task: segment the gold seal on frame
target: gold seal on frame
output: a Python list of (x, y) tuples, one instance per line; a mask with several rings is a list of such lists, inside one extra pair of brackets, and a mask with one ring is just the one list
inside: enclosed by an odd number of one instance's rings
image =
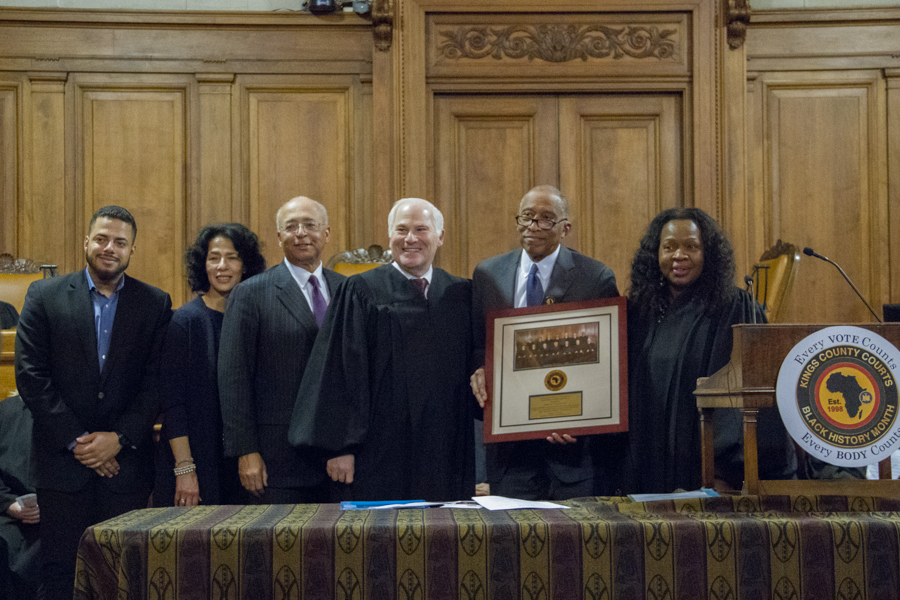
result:
[(545, 380), (545, 386), (551, 391), (559, 391), (567, 384), (567, 378), (564, 372), (560, 370), (553, 370), (546, 375)]

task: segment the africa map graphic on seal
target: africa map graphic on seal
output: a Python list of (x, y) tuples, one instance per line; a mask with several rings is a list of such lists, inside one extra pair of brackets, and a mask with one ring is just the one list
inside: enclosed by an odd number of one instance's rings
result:
[[(887, 410), (888, 406), (897, 404), (896, 386), (877, 381), (869, 369), (873, 366), (861, 360), (863, 350), (851, 346), (842, 345), (832, 347), (821, 353), (822, 360), (813, 360), (803, 372), (797, 384), (797, 401), (800, 412), (810, 429), (823, 441), (849, 448), (864, 446), (880, 439), (888, 430), (887, 421), (879, 429), (878, 423), (889, 411), (892, 417), (895, 409)], [(873, 420), (877, 426), (872, 429)]]

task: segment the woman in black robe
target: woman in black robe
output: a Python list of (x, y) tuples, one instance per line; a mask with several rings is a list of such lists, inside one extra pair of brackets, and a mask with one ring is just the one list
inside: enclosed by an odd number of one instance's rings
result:
[(217, 373), (218, 350), (226, 299), (236, 284), (265, 270), (265, 260), (261, 253), (257, 236), (243, 225), (232, 223), (205, 227), (185, 255), (189, 285), (199, 296), (176, 310), (170, 323), (163, 349), (162, 406), (162, 442), (158, 448), (153, 502), (155, 506), (211, 504), (238, 503), (241, 488), (236, 459), (224, 459), (221, 410), (218, 396)]
[[(628, 306), (630, 458), (630, 492), (665, 493), (678, 489), (693, 490), (701, 486), (701, 451), (698, 408), (693, 394), (698, 377), (710, 376), (730, 362), (733, 324), (754, 322), (766, 323), (765, 315), (750, 295), (734, 286), (735, 264), (732, 247), (714, 219), (698, 208), (676, 208), (663, 211), (650, 223), (633, 261)], [(733, 489), (741, 487), (743, 471), (742, 424), (738, 409), (716, 409), (714, 423), (717, 485)], [(797, 469), (793, 447), (775, 409), (762, 409), (758, 421), (760, 477), (774, 479), (792, 478)]]

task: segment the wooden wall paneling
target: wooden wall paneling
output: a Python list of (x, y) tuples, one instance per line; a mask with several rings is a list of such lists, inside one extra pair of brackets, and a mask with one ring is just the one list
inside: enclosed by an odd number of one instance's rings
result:
[(886, 285), (890, 291), (889, 301), (893, 303), (900, 303), (900, 276), (895, 276), (892, 272), (900, 262), (900, 68), (885, 70), (887, 90), (886, 96), (887, 120), (887, 156), (889, 225), (890, 229), (889, 252), (890, 267), (884, 272), (883, 276), (887, 281)]
[[(304, 195), (321, 202), (328, 210), (331, 236), (323, 258), (361, 243), (351, 239), (351, 218), (359, 218), (351, 175), (355, 173), (351, 152), (356, 126), (354, 114), (360, 107), (358, 77), (348, 75), (320, 76), (248, 76), (237, 78), (241, 101), (243, 151), (242, 170), (250, 213), (249, 224), (265, 244), (264, 253), (270, 266), (283, 259), (283, 254), (277, 244), (275, 217), (278, 208), (293, 196)], [(352, 152), (367, 150), (353, 148)]]
[[(802, 247), (809, 246), (839, 263), (871, 303), (879, 305), (888, 294), (880, 276), (887, 268), (888, 234), (883, 132), (886, 128), (881, 73), (876, 71), (836, 71), (799, 73), (769, 73), (761, 76), (764, 146), (767, 150), (763, 176), (770, 244), (778, 238)], [(869, 322), (868, 311), (830, 265), (812, 258), (804, 258), (795, 285), (795, 292), (787, 307), (786, 322)]]
[(154, 73), (164, 72), (189, 74), (212, 71), (254, 73), (314, 73), (363, 72), (371, 69), (372, 23), (356, 13), (338, 13), (324, 18), (297, 11), (257, 12), (123, 10), (39, 9), (0, 7), (0, 70), (42, 70), (50, 64), (55, 71), (108, 71)]
[(352, 149), (350, 153), (353, 187), (353, 207), (349, 216), (349, 228), (348, 244), (356, 248), (365, 248), (372, 244), (379, 244), (387, 248), (387, 216), (390, 206), (389, 201), (378, 202), (374, 187), (375, 175), (374, 170), (375, 160), (374, 121), (375, 123), (373, 88), (370, 78), (366, 76), (360, 83), (358, 108), (352, 114), (355, 121)]
[(185, 225), (190, 204), (188, 175), (193, 167), (189, 136), (191, 105), (196, 102), (196, 83), (193, 77), (173, 75), (99, 74), (74, 74), (68, 79), (75, 107), (76, 167), (75, 203), (82, 218), (76, 222), (76, 231), (85, 232), (92, 213), (106, 204), (120, 204), (134, 214), (138, 227), (137, 248), (129, 268), (129, 274), (170, 292), (176, 306), (188, 299), (182, 258), (186, 243)]
[(441, 267), (459, 276), (469, 277), (481, 260), (519, 246), (514, 220), (522, 196), (533, 186), (543, 184), (558, 185), (558, 99), (552, 95), (516, 96), (510, 95), (473, 94), (469, 95), (436, 95), (434, 101), (434, 202), (445, 216), (445, 241), (437, 257)]
[(753, 159), (749, 156), (748, 135), (748, 118), (751, 113), (747, 108), (748, 98), (746, 63), (746, 52), (743, 44), (737, 48), (730, 48), (727, 36), (719, 35), (719, 51), (721, 55), (721, 75), (717, 80), (721, 109), (722, 153), (721, 160), (723, 212), (720, 218), (734, 249), (738, 282), (752, 270), (752, 266), (761, 254), (764, 243), (760, 238), (759, 226), (762, 222), (754, 218), (752, 205), (748, 196), (748, 161)]
[(432, 145), (428, 144), (429, 129), (428, 114), (428, 95), (425, 77), (425, 7), (415, 0), (402, 1), (397, 0), (395, 25), (400, 35), (395, 35), (392, 53), (394, 57), (393, 70), (395, 81), (393, 93), (394, 103), (394, 117), (397, 121), (398, 137), (396, 148), (395, 168), (398, 176), (397, 192), (398, 198), (409, 197), (427, 197), (432, 190), (427, 172), (428, 156), (433, 156)]
[(192, 176), (199, 191), (196, 202), (192, 202), (190, 220), (186, 233), (188, 241), (192, 241), (201, 228), (210, 224), (237, 221), (241, 221), (240, 205), (233, 196), (233, 173), (232, 144), (233, 130), (232, 105), (233, 73), (198, 73), (196, 77), (198, 84), (197, 146), (199, 155)]
[(738, 277), (752, 273), (752, 267), (767, 248), (771, 246), (773, 237), (766, 199), (766, 153), (764, 141), (766, 137), (764, 129), (765, 120), (762, 113), (764, 86), (759, 73), (748, 73), (746, 87), (746, 140), (747, 144), (745, 169), (747, 206), (746, 204), (746, 227), (744, 237), (745, 260), (737, 262)]
[(561, 189), (569, 198), (573, 229), (566, 244), (605, 263), (615, 272), (621, 292), (626, 289), (632, 259), (648, 223), (662, 209), (685, 204), (683, 157), (687, 154), (682, 145), (682, 95), (674, 94), (618, 94), (563, 96), (560, 100), (560, 173)]
[(0, 251), (18, 255), (17, 219), (20, 205), (23, 199), (20, 195), (23, 187), (22, 174), (23, 169), (20, 163), (20, 143), (24, 136), (23, 98), (25, 83), (22, 78), (9, 74), (1, 74), (0, 79), (0, 198), (3, 202), (0, 206)]
[(395, 117), (394, 97), (394, 62), (396, 52), (375, 50), (372, 59), (372, 164), (372, 193), (369, 199), (372, 205), (372, 220), (374, 228), (371, 234), (373, 240), (384, 240), (387, 227), (387, 216), (392, 205), (399, 197), (399, 183), (402, 178), (399, 172), (399, 163), (395, 160), (400, 140), (398, 121)]
[[(29, 83), (28, 106), (30, 116), (28, 120), (29, 129), (24, 147), (25, 169), (25, 204), (19, 222), (19, 255), (49, 264), (56, 264), (61, 273), (71, 271), (82, 254), (75, 250), (81, 238), (74, 229), (75, 213), (73, 205), (66, 202), (68, 185), (67, 160), (70, 139), (66, 135), (66, 108), (65, 85), (68, 74), (63, 72), (32, 72), (28, 74)], [(47, 235), (47, 223), (58, 223), (58, 235)]]

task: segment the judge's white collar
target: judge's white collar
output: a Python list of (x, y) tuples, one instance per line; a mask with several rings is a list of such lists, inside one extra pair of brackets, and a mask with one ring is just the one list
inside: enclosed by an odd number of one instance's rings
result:
[[(396, 261), (393, 261), (392, 264), (396, 269), (408, 279), (410, 280), (420, 278), (412, 275), (403, 270)], [(429, 266), (428, 271), (422, 276), (427, 282), (430, 286), (432, 280), (433, 272), (433, 266)]]

